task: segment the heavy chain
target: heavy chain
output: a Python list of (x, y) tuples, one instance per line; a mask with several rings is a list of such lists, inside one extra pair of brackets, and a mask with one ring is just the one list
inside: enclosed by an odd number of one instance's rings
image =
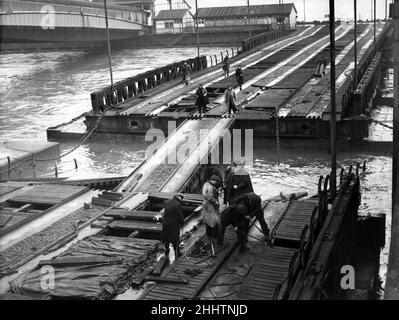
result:
[(389, 129), (393, 129), (393, 126), (390, 126), (380, 121), (376, 120), (371, 117), (367, 115), (365, 116), (372, 122), (380, 125)]
[(279, 130), (279, 126), (278, 111), (278, 107), (276, 107), (275, 112), (275, 126), (276, 144), (276, 158), (277, 166), (279, 166), (280, 162), (280, 145)]
[(274, 238), (275, 240), (277, 230), (283, 220), (288, 212), (293, 202), (293, 199), (290, 199), (288, 204), (284, 211), (276, 223), (272, 230), (270, 234), (270, 243), (274, 243)]
[[(109, 108), (108, 108), (104, 110), (104, 111), (97, 119), (93, 125), (79, 141), (79, 143), (75, 146), (69, 150), (59, 155), (54, 157), (44, 158), (39, 158), (25, 159), (21, 161), (20, 161), (11, 167), (0, 171), (0, 174), (18, 170), (17, 168), (23, 166), (25, 166), (26, 163), (31, 162), (35, 163), (36, 162), (45, 162), (56, 161), (61, 159), (75, 151), (85, 143), (92, 135), (99, 125), (103, 118), (105, 113)], [(18, 171), (22, 171), (24, 170), (20, 170)]]

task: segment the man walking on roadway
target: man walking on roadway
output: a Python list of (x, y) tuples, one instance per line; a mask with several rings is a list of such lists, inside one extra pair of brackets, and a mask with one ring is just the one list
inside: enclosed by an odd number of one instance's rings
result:
[(191, 71), (192, 73), (191, 67), (186, 63), (188, 62), (184, 62), (183, 66), (181, 67), (181, 71), (183, 78), (183, 80), (187, 86), (190, 82), (191, 78)]
[(208, 102), (207, 91), (203, 86), (202, 84), (199, 84), (199, 86), (195, 93), (196, 97), (196, 102), (195, 104), (197, 105), (199, 114), (202, 115), (202, 113), (206, 113), (207, 111), (207, 104)]
[(236, 100), (236, 96), (235, 92), (232, 87), (233, 86), (229, 86), (226, 90), (224, 94), (225, 94), (225, 102), (228, 108), (228, 110), (229, 114), (233, 113), (234, 115), (237, 111)]
[(240, 88), (240, 90), (242, 90), (242, 86), (244, 82), (243, 70), (242, 69), (240, 65), (239, 65), (235, 72), (237, 82)]

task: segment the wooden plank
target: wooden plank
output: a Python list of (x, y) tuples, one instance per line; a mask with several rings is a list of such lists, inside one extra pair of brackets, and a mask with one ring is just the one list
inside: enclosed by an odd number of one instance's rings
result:
[(12, 216), (10, 215), (0, 215), (0, 228), (4, 228), (7, 224), (12, 218)]
[(117, 257), (112, 258), (99, 256), (76, 256), (72, 257), (61, 257), (53, 259), (45, 260), (41, 260), (38, 264), (39, 266), (48, 265), (60, 267), (73, 266), (87, 265), (106, 264), (114, 264), (123, 262), (123, 258)]
[(150, 281), (162, 283), (182, 284), (186, 285), (190, 283), (189, 282), (187, 279), (183, 278), (175, 278), (177, 279), (170, 277), (160, 277), (152, 276), (148, 276), (144, 279), (147, 281)]
[(157, 263), (154, 267), (154, 269), (152, 273), (152, 275), (157, 276), (161, 275), (162, 271), (169, 259), (168, 257), (164, 255), (159, 259)]
[[(147, 221), (162, 221), (162, 215), (157, 211), (134, 211), (123, 209), (112, 209), (107, 213), (104, 215), (116, 219), (137, 220)], [(159, 217), (159, 220), (158, 220), (154, 217)]]
[(159, 233), (159, 235), (162, 231), (162, 224), (153, 222), (142, 221), (124, 220), (114, 220), (109, 224), (109, 228), (112, 229), (127, 231), (133, 232), (134, 231), (144, 232)]
[(32, 188), (18, 194), (9, 199), (8, 202), (12, 203), (25, 204), (30, 203), (34, 205), (55, 205), (59, 203), (67, 200), (73, 197), (75, 197), (87, 191), (88, 189), (82, 186), (65, 185), (53, 184), (39, 184), (32, 187)]

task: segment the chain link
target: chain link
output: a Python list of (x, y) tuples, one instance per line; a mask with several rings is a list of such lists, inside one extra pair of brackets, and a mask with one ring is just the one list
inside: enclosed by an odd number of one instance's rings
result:
[[(75, 151), (85, 143), (92, 135), (102, 120), (104, 116), (106, 111), (110, 109), (112, 106), (110, 107), (105, 109), (103, 113), (98, 117), (96, 121), (93, 125), (81, 139), (80, 139), (78, 144), (69, 150), (55, 157), (43, 158), (39, 158), (25, 159), (21, 161), (20, 161), (11, 167), (0, 171), (0, 175), (4, 173), (12, 172), (17, 170), (17, 168), (29, 162), (35, 163), (36, 162), (47, 162), (59, 160), (70, 154)], [(24, 170), (18, 170), (21, 172)], [(76, 120), (77, 118), (73, 119)], [(69, 121), (72, 122), (73, 120)]]
[(380, 121), (376, 120), (371, 117), (367, 115), (366, 116), (367, 118), (374, 123), (378, 124), (389, 129), (393, 129), (393, 126), (390, 126)]
[(278, 111), (278, 107), (276, 107), (275, 110), (275, 126), (276, 144), (276, 158), (277, 166), (281, 165), (280, 164), (280, 145), (279, 130), (279, 126)]
[(270, 243), (273, 243), (276, 236), (276, 233), (278, 228), (288, 212), (293, 202), (293, 199), (290, 199), (288, 204), (284, 211), (276, 223), (272, 230), (270, 234)]

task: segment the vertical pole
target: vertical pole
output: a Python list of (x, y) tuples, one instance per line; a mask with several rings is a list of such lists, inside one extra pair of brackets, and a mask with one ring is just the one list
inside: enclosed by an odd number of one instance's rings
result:
[(283, 0), (281, 0), (281, 13), (282, 17), (281, 15), (282, 21), (282, 30), (284, 30), (284, 18), (285, 20), (283, 12), (284, 6)]
[(331, 99), (330, 129), (331, 159), (331, 166), (330, 189), (332, 197), (334, 197), (336, 193), (336, 85), (335, 54), (335, 11), (334, 0), (329, 0), (330, 38), (330, 58), (331, 64), (330, 77)]
[(354, 79), (355, 89), (356, 87), (358, 82), (357, 81), (357, 0), (354, 0)]
[(58, 168), (56, 160), (54, 160), (55, 177), (57, 178), (58, 176)]
[[(104, 0), (105, 21), (106, 25), (107, 41), (108, 56), (110, 73), (111, 87), (111, 96), (112, 98), (113, 94), (113, 75), (112, 70), (111, 55), (110, 38), (108, 22), (108, 14), (107, 9), (106, 0)], [(111, 98), (111, 104), (112, 104), (113, 99)]]
[(305, 1), (307, 0), (303, 0), (303, 4), (304, 16), (304, 24), (306, 21), (306, 5)]
[(32, 158), (32, 162), (33, 174), (33, 178), (36, 178), (37, 177), (36, 166), (36, 162), (35, 158)]
[(8, 178), (10, 178), (11, 174), (11, 160), (9, 156), (7, 156), (8, 171)]
[(376, 0), (374, 0), (374, 15), (373, 19), (374, 18), (373, 22), (374, 26), (374, 47), (376, 44)]
[(392, 183), (392, 214), (391, 239), (388, 268), (385, 292), (384, 299), (395, 300), (399, 299), (399, 275), (398, 271), (399, 265), (399, 189), (398, 185), (399, 181), (399, 0), (395, 0), (392, 9), (392, 16), (394, 28), (393, 54), (394, 60), (394, 96), (393, 119), (393, 152)]
[(198, 0), (195, 0), (196, 14), (195, 18), (196, 22), (196, 29), (197, 45), (197, 56), (199, 59), (200, 55), (200, 51), (199, 42), (200, 41), (199, 37), (199, 33), (198, 16)]
[(249, 30), (249, 38), (251, 38), (251, 32), (250, 17), (250, 0), (247, 0), (247, 19)]
[(388, 15), (387, 17), (388, 13), (388, 0), (385, 0), (385, 21), (389, 20), (388, 19)]

